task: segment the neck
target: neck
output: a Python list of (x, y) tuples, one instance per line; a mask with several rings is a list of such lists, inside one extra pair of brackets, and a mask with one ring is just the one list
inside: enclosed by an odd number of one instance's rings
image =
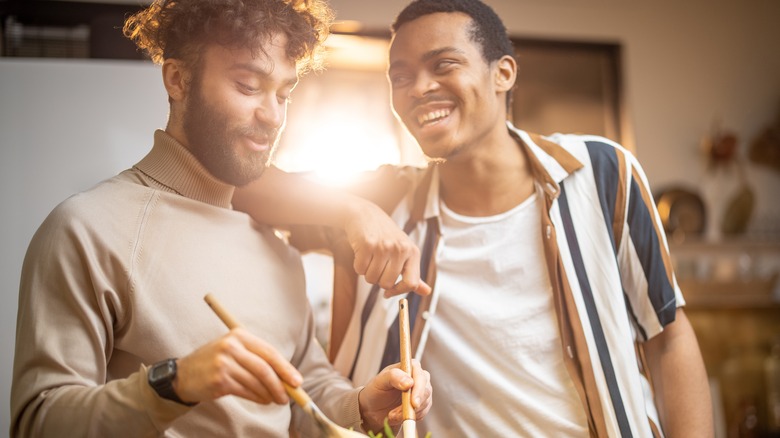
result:
[(489, 216), (505, 212), (518, 205), (530, 196), (534, 191), (533, 179), (529, 169), (526, 156), (510, 133), (504, 129), (504, 134), (477, 146), (468, 148), (470, 154), (452, 159), (440, 165), (440, 196), (450, 209), (460, 214), (471, 216)]

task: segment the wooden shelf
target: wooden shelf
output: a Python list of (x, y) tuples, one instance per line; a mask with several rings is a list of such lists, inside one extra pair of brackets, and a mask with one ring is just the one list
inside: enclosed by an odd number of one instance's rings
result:
[(678, 282), (690, 309), (759, 309), (780, 310), (780, 291), (776, 292), (780, 270), (780, 242), (745, 239), (728, 239), (719, 241), (696, 240), (669, 244)]
[(774, 308), (780, 311), (780, 302), (773, 293), (774, 288), (777, 281), (777, 274), (769, 279), (757, 281), (700, 281), (694, 280), (680, 281), (679, 284), (689, 308), (723, 308), (746, 309), (761, 309)]

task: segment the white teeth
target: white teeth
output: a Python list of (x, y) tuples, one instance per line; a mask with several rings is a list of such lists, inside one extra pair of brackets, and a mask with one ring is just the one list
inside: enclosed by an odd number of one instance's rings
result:
[(418, 116), (418, 123), (421, 125), (431, 122), (433, 122), (443, 118), (450, 114), (450, 110), (437, 110), (429, 113)]

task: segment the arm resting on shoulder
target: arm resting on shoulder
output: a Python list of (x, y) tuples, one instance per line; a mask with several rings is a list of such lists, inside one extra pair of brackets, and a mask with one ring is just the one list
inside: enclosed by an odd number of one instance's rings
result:
[[(423, 294), (430, 294), (430, 289), (419, 277), (420, 253), (418, 248), (388, 215), (378, 205), (348, 191), (332, 189), (308, 181), (301, 176), (287, 173), (270, 166), (260, 179), (246, 186), (237, 188), (233, 198), (233, 205), (237, 210), (246, 212), (258, 222), (276, 226), (305, 225), (328, 226), (343, 230), (346, 234), (347, 240), (355, 256), (353, 269), (370, 283), (378, 284), (393, 295), (413, 291)], [(313, 249), (317, 246), (304, 244), (299, 249), (304, 251)], [(403, 279), (398, 282), (399, 274)]]
[(644, 349), (655, 393), (657, 406), (664, 431), (667, 437), (713, 436), (714, 430), (711, 400), (706, 372), (695, 334), (683, 310), (678, 307), (675, 321), (665, 327), (663, 332), (644, 343)]

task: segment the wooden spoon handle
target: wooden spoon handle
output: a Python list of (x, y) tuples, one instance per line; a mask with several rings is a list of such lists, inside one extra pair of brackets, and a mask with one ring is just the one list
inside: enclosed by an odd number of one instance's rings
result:
[[(221, 304), (213, 295), (208, 294), (203, 298), (224, 324), (230, 329), (241, 327), (241, 325)], [(306, 407), (311, 401), (311, 399), (307, 393), (300, 387), (293, 387), (282, 380), (282, 382), (286, 391), (291, 398), (302, 407)]]
[[(411, 349), (409, 321), (408, 300), (404, 298), (399, 301), (399, 320), (400, 342), (400, 365), (402, 370), (411, 376), (412, 375), (411, 358)], [(411, 403), (411, 389), (406, 391), (402, 392), (402, 412), (404, 420), (416, 420), (415, 412)]]
[(285, 382), (282, 382), (289, 396), (301, 407), (305, 408), (311, 403), (311, 399), (309, 395), (300, 387), (293, 387)]

